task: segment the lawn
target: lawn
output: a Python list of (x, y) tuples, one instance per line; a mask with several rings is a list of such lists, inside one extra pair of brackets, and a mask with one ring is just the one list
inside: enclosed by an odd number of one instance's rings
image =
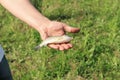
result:
[(120, 5), (119, 7), (120, 0), (56, 0), (31, 0), (34, 6), (45, 16), (52, 20), (55, 20), (63, 22), (71, 26), (80, 28), (80, 32), (75, 34), (69, 33), (65, 33), (74, 38), (71, 42), (74, 46), (70, 49), (65, 51), (60, 51), (52, 49), (48, 47), (44, 47), (37, 51), (34, 50), (34, 47), (40, 43), (42, 41), (38, 32), (25, 23), (21, 21), (8, 12), (8, 11), (1, 6), (0, 7), (0, 43), (3, 47), (4, 49), (13, 75), (14, 80), (119, 80), (120, 78)]

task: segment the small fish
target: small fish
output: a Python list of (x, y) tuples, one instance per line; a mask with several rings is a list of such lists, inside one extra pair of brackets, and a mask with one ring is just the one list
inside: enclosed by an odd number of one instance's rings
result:
[(35, 50), (37, 50), (42, 47), (45, 46), (49, 45), (47, 44), (56, 43), (61, 43), (70, 42), (73, 38), (66, 35), (62, 35), (64, 36), (57, 36), (49, 37), (42, 42), (42, 43), (35, 47)]

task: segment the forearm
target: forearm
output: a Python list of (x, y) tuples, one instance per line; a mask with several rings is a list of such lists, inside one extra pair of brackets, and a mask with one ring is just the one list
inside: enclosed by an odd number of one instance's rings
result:
[(37, 30), (40, 31), (40, 26), (41, 28), (43, 24), (44, 26), (45, 22), (46, 24), (50, 22), (51, 21), (38, 12), (30, 2), (29, 0), (0, 0), (0, 3), (8, 10), (14, 15), (20, 19), (28, 24)]

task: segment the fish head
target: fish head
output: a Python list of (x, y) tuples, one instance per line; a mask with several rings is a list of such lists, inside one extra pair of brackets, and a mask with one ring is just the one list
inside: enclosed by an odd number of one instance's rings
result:
[(66, 35), (63, 35), (63, 39), (68, 40), (66, 41), (70, 41), (74, 38), (72, 37), (70, 37)]

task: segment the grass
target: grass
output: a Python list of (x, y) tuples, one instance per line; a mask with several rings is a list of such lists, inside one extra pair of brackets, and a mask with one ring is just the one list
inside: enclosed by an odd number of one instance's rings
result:
[(41, 40), (41, 39), (38, 32), (28, 26), (28, 25), (16, 18), (1, 6), (0, 7), (0, 43), (3, 47), (6, 53), (6, 56), (9, 62), (13, 76), (14, 80), (86, 80), (84, 79), (91, 80), (119, 80), (120, 78), (120, 7), (119, 5), (120, 1), (118, 0), (56, 0), (58, 1), (52, 0), (37, 0), (36, 2), (32, 0), (33, 5), (44, 15), (50, 19), (53, 20), (57, 20), (68, 24), (74, 27), (78, 27), (82, 30), (80, 32), (76, 34), (68, 33), (67, 34), (74, 37), (73, 41), (71, 43), (75, 46), (71, 49), (66, 51), (60, 51), (52, 49), (45, 47), (38, 51), (34, 51), (33, 48), (42, 41)]

